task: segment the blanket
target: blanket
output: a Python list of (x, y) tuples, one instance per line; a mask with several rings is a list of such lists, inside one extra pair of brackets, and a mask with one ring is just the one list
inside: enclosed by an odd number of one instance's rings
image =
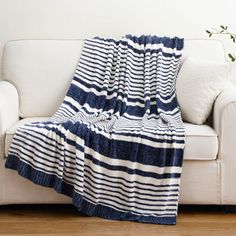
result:
[(128, 35), (117, 40), (97, 37), (85, 40), (79, 63), (69, 89), (63, 102), (56, 113), (46, 121), (26, 124), (18, 128), (12, 141), (5, 167), (17, 170), (19, 174), (37, 184), (53, 188), (58, 192), (71, 197), (73, 203), (79, 211), (89, 215), (113, 219), (165, 224), (175, 224), (176, 220), (185, 137), (185, 133), (176, 97), (175, 84), (181, 58), (184, 40), (176, 37), (140, 36)]

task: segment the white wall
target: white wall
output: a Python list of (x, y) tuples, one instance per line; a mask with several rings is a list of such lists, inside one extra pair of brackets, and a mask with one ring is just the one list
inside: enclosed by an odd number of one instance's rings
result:
[[(177, 35), (189, 38), (206, 38), (205, 29), (217, 26), (221, 24), (228, 25), (232, 30), (236, 32), (236, 16), (235, 12), (236, 4), (236, 0), (142, 0), (0, 0), (0, 55), (2, 55), (2, 50), (6, 41), (17, 39), (48, 38), (84, 38), (98, 35), (103, 36), (111, 36), (118, 37), (126, 33), (143, 34), (155, 34), (172, 36)], [(225, 40), (228, 49), (232, 46), (229, 41)]]

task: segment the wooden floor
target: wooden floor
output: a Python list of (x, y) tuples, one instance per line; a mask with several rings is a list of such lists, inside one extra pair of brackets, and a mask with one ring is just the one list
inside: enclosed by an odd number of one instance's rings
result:
[(97, 235), (101, 236), (112, 235), (116, 236), (119, 235), (124, 236), (133, 235), (137, 236), (140, 235), (144, 236), (148, 235), (181, 236), (217, 236), (221, 235), (228, 236), (232, 236), (236, 235), (236, 214), (229, 214), (224, 212), (222, 208), (216, 207), (181, 206), (179, 212), (178, 220), (176, 226), (168, 226), (119, 221), (115, 221), (107, 220), (95, 217), (89, 217), (79, 214), (74, 207), (67, 205), (37, 205), (29, 206), (23, 205), (21, 206), (0, 206), (0, 235), (25, 235), (29, 236), (34, 235), (48, 235), (52, 236), (57, 235), (64, 236), (77, 235), (90, 236)]

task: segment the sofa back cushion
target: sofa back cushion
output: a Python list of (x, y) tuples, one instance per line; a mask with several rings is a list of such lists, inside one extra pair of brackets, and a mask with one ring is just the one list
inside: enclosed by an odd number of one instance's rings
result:
[[(57, 109), (61, 103), (67, 91), (77, 65), (83, 46), (83, 40), (17, 40), (8, 42), (5, 46), (3, 61), (3, 78), (15, 85), (19, 93), (20, 99), (20, 115), (22, 118), (42, 116), (51, 116)], [(223, 47), (221, 42), (217, 40), (185, 40), (185, 45), (183, 59), (184, 60), (189, 56), (199, 59), (210, 60), (217, 62), (221, 62), (225, 60)]]
[(21, 41), (12, 41), (7, 43), (4, 50), (3, 69), (3, 76), (4, 80), (8, 80), (16, 86), (20, 97), (20, 116), (24, 118), (28, 117), (45, 116), (51, 116), (57, 109), (63, 100), (72, 78), (82, 50), (83, 41), (79, 40), (23, 40)]

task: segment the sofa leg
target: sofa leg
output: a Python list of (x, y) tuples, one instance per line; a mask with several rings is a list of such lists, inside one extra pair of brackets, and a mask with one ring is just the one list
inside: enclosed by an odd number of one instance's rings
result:
[(236, 205), (223, 205), (223, 211), (226, 213), (236, 213)]

